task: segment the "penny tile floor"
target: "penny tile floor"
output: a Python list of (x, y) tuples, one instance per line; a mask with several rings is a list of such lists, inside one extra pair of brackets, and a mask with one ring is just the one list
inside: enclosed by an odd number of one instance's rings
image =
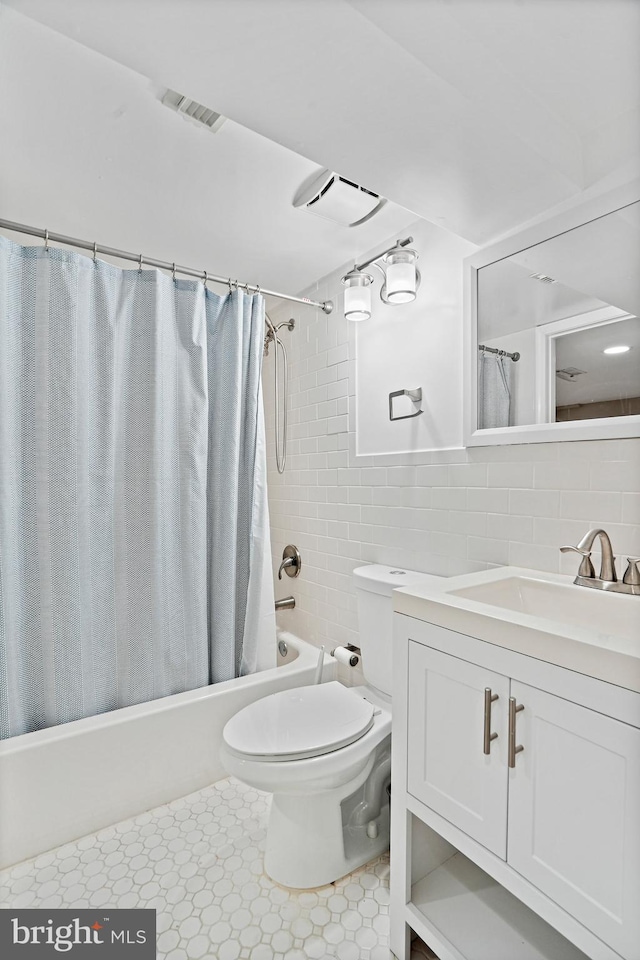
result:
[[(262, 854), (270, 797), (231, 778), (0, 872), (0, 907), (147, 907), (157, 909), (157, 960), (369, 960), (392, 960), (389, 948), (389, 856), (380, 857), (341, 880), (313, 891), (295, 891), (281, 888), (263, 873)], [(411, 960), (434, 956), (421, 944), (415, 941)]]

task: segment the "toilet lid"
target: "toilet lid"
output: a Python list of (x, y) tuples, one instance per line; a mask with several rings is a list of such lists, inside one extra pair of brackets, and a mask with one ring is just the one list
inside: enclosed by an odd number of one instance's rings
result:
[(225, 726), (223, 736), (228, 747), (237, 754), (265, 761), (302, 759), (321, 755), (338, 749), (360, 738), (373, 724), (374, 706), (335, 680), (327, 683), (285, 690), (260, 699), (237, 713)]

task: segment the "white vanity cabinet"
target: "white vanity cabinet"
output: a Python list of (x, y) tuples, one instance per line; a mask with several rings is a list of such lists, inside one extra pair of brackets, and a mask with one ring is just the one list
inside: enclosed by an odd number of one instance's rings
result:
[[(409, 649), (408, 694), (408, 748), (407, 791), (505, 860), (507, 845), (507, 786), (505, 706), (509, 696), (509, 679), (468, 662), (411, 641)], [(485, 690), (489, 691), (491, 734), (499, 734), (488, 744), (489, 754), (484, 753), (484, 705)]]
[(640, 694), (416, 619), (396, 614), (392, 812), (392, 951), (405, 960), (410, 929), (420, 934), (442, 960), (575, 960), (584, 956), (599, 960), (640, 960)]

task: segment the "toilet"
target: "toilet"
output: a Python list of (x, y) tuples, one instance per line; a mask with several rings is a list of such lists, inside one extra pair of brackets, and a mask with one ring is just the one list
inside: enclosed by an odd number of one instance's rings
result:
[(389, 790), (391, 765), (392, 589), (434, 579), (428, 575), (380, 565), (357, 567), (353, 574), (358, 606), (360, 643), (365, 686), (349, 687), (334, 681), (282, 691), (253, 702), (231, 718), (224, 728), (221, 755), (226, 771), (248, 785), (273, 794), (266, 840), (264, 865), (266, 873), (277, 883), (294, 888), (314, 888), (334, 881), (387, 850), (389, 842)]

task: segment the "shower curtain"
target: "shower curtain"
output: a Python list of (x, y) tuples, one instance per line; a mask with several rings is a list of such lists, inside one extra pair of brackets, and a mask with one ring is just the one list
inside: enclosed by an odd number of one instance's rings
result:
[(485, 429), (511, 426), (511, 378), (512, 360), (501, 356), (488, 354), (481, 352), (478, 358), (478, 429)]
[(7, 737), (187, 690), (268, 665), (274, 650), (273, 594), (268, 590), (268, 531), (260, 383), (263, 301), (236, 291), (222, 298), (195, 281), (176, 280), (156, 270), (124, 270), (65, 250), (24, 247), (0, 237), (0, 736)]

